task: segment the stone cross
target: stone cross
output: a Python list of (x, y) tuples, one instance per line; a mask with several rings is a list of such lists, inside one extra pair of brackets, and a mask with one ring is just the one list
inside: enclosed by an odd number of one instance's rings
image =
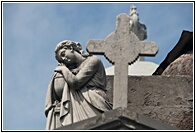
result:
[(89, 40), (86, 45), (86, 48), (89, 53), (94, 54), (104, 54), (107, 59), (113, 64), (115, 65), (114, 78), (113, 102), (113, 108), (124, 107), (126, 108), (128, 103), (128, 64), (131, 64), (135, 62), (139, 56), (140, 55), (152, 55), (150, 56), (156, 55), (157, 51), (158, 51), (158, 47), (155, 42), (145, 42), (139, 41), (138, 37), (132, 32), (131, 32), (129, 28), (130, 28), (129, 23), (130, 19), (128, 15), (123, 13), (123, 14), (118, 15), (117, 18), (116, 31), (108, 35), (105, 40)]

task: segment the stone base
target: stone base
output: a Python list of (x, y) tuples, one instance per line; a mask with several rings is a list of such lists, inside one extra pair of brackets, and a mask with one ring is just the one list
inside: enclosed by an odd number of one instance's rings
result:
[(78, 122), (65, 126), (55, 129), (56, 130), (180, 130), (167, 124), (162, 123), (156, 120), (154, 120), (146, 116), (136, 113), (125, 108), (120, 108), (122, 107), (115, 109), (104, 113), (100, 115), (94, 117)]

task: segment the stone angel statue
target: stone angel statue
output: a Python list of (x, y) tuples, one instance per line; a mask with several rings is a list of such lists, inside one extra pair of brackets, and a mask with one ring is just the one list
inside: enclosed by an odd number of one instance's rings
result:
[(112, 109), (112, 105), (109, 101), (106, 95), (106, 76), (104, 67), (100, 59), (93, 55), (89, 55), (83, 51), (80, 43), (67, 40), (65, 40), (59, 43), (58, 43), (55, 49), (55, 55), (56, 59), (59, 63), (57, 67), (55, 68), (54, 73), (48, 86), (45, 103), (45, 114), (47, 118), (46, 129), (49, 130), (64, 126), (70, 124), (95, 116), (104, 112)]

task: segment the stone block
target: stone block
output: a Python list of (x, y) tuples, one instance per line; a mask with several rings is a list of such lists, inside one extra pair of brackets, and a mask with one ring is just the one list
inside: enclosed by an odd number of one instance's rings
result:
[(180, 130), (167, 124), (161, 123), (158, 121), (131, 111), (127, 110), (127, 108), (125, 108), (119, 107), (119, 108), (109, 111), (94, 117), (81, 121), (65, 126), (55, 129), (56, 130)]
[[(176, 127), (180, 129), (193, 129), (193, 121), (192, 117), (193, 107), (193, 80), (192, 76), (129, 76), (128, 83), (128, 110), (135, 112), (146, 115), (154, 119), (171, 125)], [(108, 91), (107, 93), (111, 102), (113, 98), (113, 76), (107, 76), (107, 87)]]

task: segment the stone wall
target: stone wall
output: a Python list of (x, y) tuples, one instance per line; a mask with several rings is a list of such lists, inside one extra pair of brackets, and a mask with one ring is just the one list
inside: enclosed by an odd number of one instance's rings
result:
[[(193, 80), (192, 76), (129, 76), (128, 93), (128, 109), (131, 111), (146, 115), (157, 120), (160, 120), (161, 122), (169, 124), (176, 127), (180, 129), (190, 129), (190, 131), (193, 127), (193, 121), (192, 117), (193, 109)], [(112, 101), (113, 76), (107, 76), (107, 84), (108, 92), (107, 92), (110, 100)], [(120, 92), (120, 87), (119, 89), (119, 94)]]
[(192, 52), (194, 51), (191, 51), (191, 52), (184, 54), (179, 57), (175, 60), (169, 65), (168, 66), (163, 72), (162, 75), (188, 75), (192, 76), (193, 74), (193, 56)]

